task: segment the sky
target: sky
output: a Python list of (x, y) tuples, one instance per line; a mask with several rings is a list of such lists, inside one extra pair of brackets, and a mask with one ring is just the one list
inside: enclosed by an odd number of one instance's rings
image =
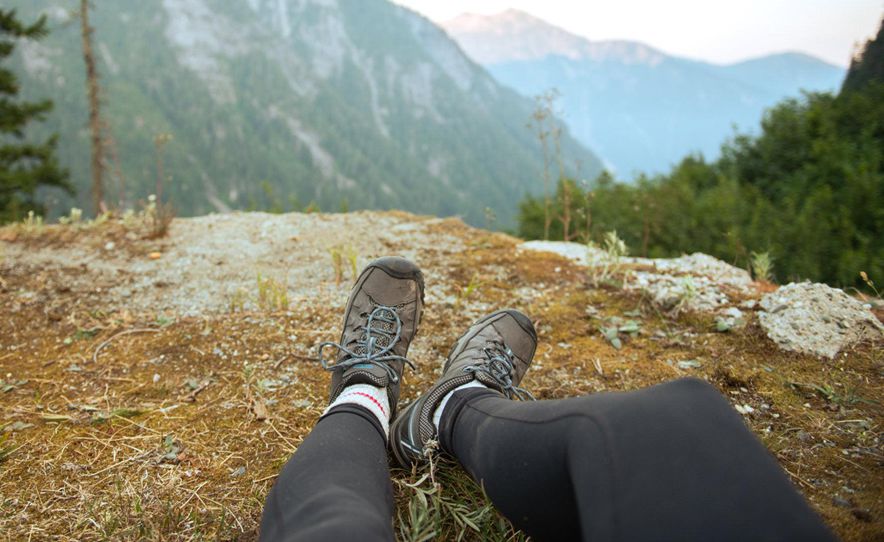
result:
[(640, 41), (672, 54), (720, 63), (728, 63), (777, 52), (800, 51), (816, 56), (836, 65), (848, 66), (855, 43), (863, 43), (876, 32), (884, 10), (884, 0), (608, 0), (604, 1), (592, 0), (393, 0), (437, 21), (444, 21), (464, 12), (494, 14), (509, 8), (519, 9), (591, 40), (620, 39)]

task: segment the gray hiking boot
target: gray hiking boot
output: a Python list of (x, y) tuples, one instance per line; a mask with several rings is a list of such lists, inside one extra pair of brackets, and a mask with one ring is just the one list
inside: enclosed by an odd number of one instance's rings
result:
[(535, 330), (529, 318), (516, 310), (508, 309), (495, 312), (477, 321), (459, 338), (449, 353), (440, 379), (427, 391), (402, 411), (392, 424), (390, 433), (391, 447), (399, 464), (405, 467), (426, 459), (424, 454), (427, 442), (438, 437), (433, 421), (433, 415), (442, 400), (449, 392), (462, 385), (475, 380), (509, 398), (534, 399), (527, 391), (517, 387), (529, 367), (536, 349), (537, 339)]
[[(417, 331), (422, 312), (424, 286), (422, 273), (414, 263), (400, 257), (384, 257), (370, 263), (362, 272), (353, 286), (346, 308), (340, 343), (324, 342), (320, 344), (318, 356), (323, 368), (332, 372), (329, 403), (333, 402), (347, 385), (360, 383), (387, 388), (392, 417), (395, 413), (400, 391), (400, 380), (405, 365), (414, 366), (406, 357), (408, 348)], [(339, 350), (334, 360), (324, 358), (323, 350), (327, 347)]]

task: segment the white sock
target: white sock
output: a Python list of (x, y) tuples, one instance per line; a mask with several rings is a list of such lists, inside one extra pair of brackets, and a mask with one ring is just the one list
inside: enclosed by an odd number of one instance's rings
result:
[(440, 422), (443, 411), (448, 402), (454, 393), (459, 390), (476, 387), (485, 388), (488, 387), (476, 380), (473, 380), (456, 388), (445, 395), (433, 415), (433, 423), (437, 431), (439, 431)]
[(344, 388), (338, 396), (324, 411), (323, 416), (333, 408), (342, 404), (353, 404), (361, 406), (369, 411), (376, 416), (380, 423), (387, 438), (389, 437), (389, 424), (390, 412), (389, 401), (386, 387), (381, 388), (367, 384), (354, 384)]

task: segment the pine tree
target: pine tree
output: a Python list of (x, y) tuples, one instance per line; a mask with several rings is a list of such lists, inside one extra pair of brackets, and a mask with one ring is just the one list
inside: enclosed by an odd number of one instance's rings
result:
[[(37, 102), (17, 101), (19, 86), (14, 72), (0, 65), (0, 223), (19, 219), (31, 211), (42, 215), (45, 209), (37, 200), (37, 189), (41, 186), (55, 186), (72, 193), (72, 188), (67, 179), (67, 171), (60, 167), (55, 156), (56, 134), (41, 143), (30, 143), (25, 140), (25, 128), (31, 121), (42, 120), (52, 107), (52, 101), (46, 100)], [(47, 34), (45, 15), (29, 26), (16, 19), (15, 9), (0, 9), (0, 63), (4, 61), (12, 54), (18, 39), (39, 39)]]
[(870, 83), (875, 82), (880, 83), (884, 82), (884, 20), (882, 20), (876, 37), (868, 41), (863, 47), (860, 53), (852, 61), (842, 87), (842, 91), (853, 91), (858, 90)]

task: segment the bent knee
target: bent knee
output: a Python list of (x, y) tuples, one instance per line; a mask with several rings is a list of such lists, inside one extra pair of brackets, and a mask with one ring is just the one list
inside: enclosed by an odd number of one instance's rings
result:
[(705, 380), (695, 377), (684, 377), (662, 384), (662, 386), (671, 386), (678, 394), (688, 396), (710, 396), (720, 397), (721, 395), (717, 388)]

